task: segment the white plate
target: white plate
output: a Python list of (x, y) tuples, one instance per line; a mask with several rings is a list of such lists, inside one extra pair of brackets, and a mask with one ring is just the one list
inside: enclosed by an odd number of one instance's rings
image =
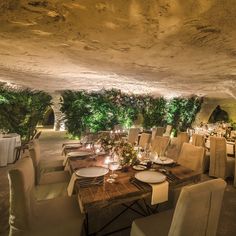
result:
[(139, 172), (135, 174), (135, 178), (139, 180), (140, 181), (147, 183), (160, 183), (165, 181), (166, 180), (166, 176), (158, 172), (152, 171), (141, 171), (143, 172)]
[(91, 152), (80, 151), (78, 152), (70, 152), (67, 154), (69, 158), (70, 157), (82, 157), (92, 155), (94, 154)]
[(76, 171), (76, 175), (83, 177), (88, 177), (92, 178), (106, 175), (109, 171), (109, 169), (102, 167), (89, 167), (87, 168), (82, 168)]
[(163, 161), (158, 158), (156, 159), (158, 160), (155, 160), (156, 165), (157, 164), (166, 165), (174, 163), (174, 160), (170, 158), (166, 157), (167, 158)]
[(135, 165), (134, 164), (133, 169), (137, 170), (141, 170), (139, 171), (147, 169), (147, 167), (142, 165)]

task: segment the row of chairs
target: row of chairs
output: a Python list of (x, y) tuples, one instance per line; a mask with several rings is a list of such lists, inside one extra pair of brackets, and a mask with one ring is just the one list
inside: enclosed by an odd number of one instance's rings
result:
[[(40, 160), (40, 148), (38, 140), (35, 140), (30, 143), (29, 151), (32, 158), (24, 158), (19, 161), (14, 169), (9, 172), (10, 188), (11, 193), (10, 226), (10, 235), (80, 235), (84, 218), (83, 214), (81, 213), (75, 195), (71, 198), (58, 194), (53, 191), (57, 184), (61, 184), (61, 175), (66, 176), (66, 171), (62, 171), (63, 167), (62, 161), (44, 161)], [(148, 235), (174, 235), (178, 236), (183, 235), (188, 235), (196, 230), (196, 235), (215, 235), (225, 184), (224, 180), (213, 180), (209, 182), (183, 188), (176, 206), (175, 211), (173, 210), (150, 216), (146, 218), (135, 220), (132, 225), (131, 236)], [(201, 154), (202, 147), (196, 147), (188, 143), (183, 143), (178, 160), (181, 164), (185, 165), (192, 164), (191, 169), (201, 165), (195, 162), (197, 158), (191, 161), (186, 157), (196, 155), (197, 148)], [(46, 186), (50, 186), (47, 188), (48, 194), (43, 198), (39, 199), (35, 198), (38, 189)], [(193, 224), (194, 218), (203, 220), (198, 221), (199, 225)], [(66, 193), (67, 180), (65, 186), (61, 185), (62, 190)], [(209, 222), (209, 224), (203, 224), (203, 221)], [(198, 201), (199, 198), (204, 199), (204, 201)], [(181, 162), (186, 159), (186, 163)], [(207, 234), (203, 234), (203, 232), (208, 232)]]

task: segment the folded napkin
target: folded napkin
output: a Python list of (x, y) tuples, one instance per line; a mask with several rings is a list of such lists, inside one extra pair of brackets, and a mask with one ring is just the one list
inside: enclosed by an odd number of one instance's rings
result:
[(164, 181), (164, 182), (157, 184), (150, 184), (152, 188), (152, 192), (151, 203), (153, 205), (167, 201), (168, 201), (168, 195), (169, 185), (168, 181)]
[(227, 146), (227, 154), (232, 155), (234, 155), (234, 143), (230, 142), (227, 142), (226, 146), (227, 144), (226, 148)]

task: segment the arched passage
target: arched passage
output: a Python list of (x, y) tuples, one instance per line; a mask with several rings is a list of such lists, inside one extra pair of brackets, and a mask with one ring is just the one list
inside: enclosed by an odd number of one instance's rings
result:
[(50, 127), (54, 127), (55, 119), (55, 115), (52, 107), (50, 106), (45, 113), (44, 116), (42, 123), (43, 126)]
[(229, 120), (229, 116), (227, 112), (225, 110), (221, 109), (220, 105), (216, 105), (218, 106), (213, 110), (212, 114), (211, 114), (208, 122), (210, 123), (214, 123), (219, 121), (223, 121), (228, 122)]

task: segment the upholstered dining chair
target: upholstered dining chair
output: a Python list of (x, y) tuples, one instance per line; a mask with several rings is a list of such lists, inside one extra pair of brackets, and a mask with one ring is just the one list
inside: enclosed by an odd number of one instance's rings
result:
[(202, 147), (195, 146), (189, 143), (183, 143), (181, 151), (178, 157), (177, 161), (179, 164), (195, 171), (199, 171), (199, 172), (203, 173), (204, 167), (204, 161), (205, 149)]
[(12, 236), (61, 236), (67, 235), (74, 236), (78, 236), (81, 232), (83, 221), (83, 216), (81, 213), (75, 196), (71, 197), (62, 197), (55, 199), (40, 201), (36, 201), (34, 197), (34, 188), (35, 184), (34, 175), (34, 167), (31, 158), (21, 158), (14, 168), (10, 170), (8, 175), (10, 188), (10, 214), (9, 219), (10, 231), (9, 235)]
[(147, 133), (142, 133), (140, 137), (139, 144), (139, 146), (145, 149), (146, 148), (148, 148), (151, 136), (151, 134)]
[(167, 125), (166, 127), (165, 134), (164, 132), (163, 136), (170, 136), (171, 135), (172, 127), (171, 125)]
[[(196, 134), (195, 132), (192, 136), (192, 141), (191, 143), (195, 146), (206, 147), (205, 142), (205, 136), (201, 134)], [(208, 151), (206, 150), (205, 149), (205, 153), (203, 161), (203, 171), (204, 173), (208, 171), (209, 169), (210, 159), (210, 155)]]
[(193, 134), (192, 137), (192, 145), (196, 146), (205, 147), (205, 139), (204, 135), (198, 134)]
[(163, 154), (164, 154), (169, 144), (170, 140), (171, 139), (167, 136), (156, 136), (154, 140), (151, 143), (151, 149), (150, 147), (151, 152), (156, 152), (158, 155)]
[(140, 129), (138, 128), (130, 128), (129, 131), (128, 135), (127, 140), (129, 143), (134, 144), (136, 142), (138, 142), (138, 138)]
[(130, 236), (190, 236), (216, 236), (218, 222), (221, 209), (222, 201), (226, 185), (225, 181), (221, 179), (215, 179), (190, 186), (183, 187), (175, 209), (166, 211), (146, 217), (135, 220), (132, 224), (131, 232)]
[(47, 184), (61, 182), (69, 182), (69, 178), (70, 176), (68, 171), (63, 171), (64, 168), (63, 163), (63, 161), (61, 165), (61, 160), (57, 161), (41, 161), (40, 158), (40, 151), (39, 140), (36, 139), (31, 141), (29, 145), (29, 149), (30, 157), (32, 158), (35, 171), (36, 175), (35, 180), (36, 178), (36, 184)]
[(210, 162), (209, 175), (213, 177), (217, 177), (225, 179), (226, 178), (232, 176), (234, 176), (235, 166), (235, 160), (233, 157), (229, 157), (227, 156), (226, 143), (226, 139), (222, 137), (217, 137), (211, 136), (210, 139)]
[(181, 149), (184, 142), (188, 143), (190, 138), (187, 132), (179, 132), (177, 136), (177, 143), (176, 141), (177, 146), (177, 150), (179, 153)]

